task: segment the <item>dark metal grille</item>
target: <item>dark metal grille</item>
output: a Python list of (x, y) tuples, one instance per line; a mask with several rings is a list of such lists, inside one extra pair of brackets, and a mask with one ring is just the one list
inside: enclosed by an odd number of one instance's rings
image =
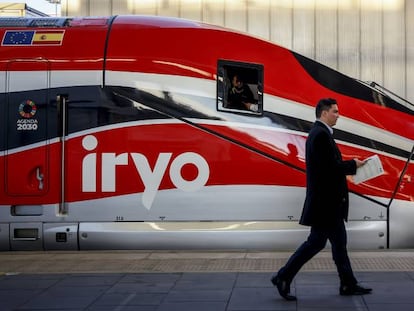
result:
[(0, 27), (62, 27), (67, 25), (68, 18), (0, 18)]

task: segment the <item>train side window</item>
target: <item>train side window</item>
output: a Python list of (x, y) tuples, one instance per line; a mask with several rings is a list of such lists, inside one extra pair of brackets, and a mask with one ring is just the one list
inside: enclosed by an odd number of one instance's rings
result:
[(237, 62), (225, 60), (218, 60), (217, 81), (217, 110), (222, 111), (255, 115), (262, 115), (263, 111), (263, 65), (259, 64)]

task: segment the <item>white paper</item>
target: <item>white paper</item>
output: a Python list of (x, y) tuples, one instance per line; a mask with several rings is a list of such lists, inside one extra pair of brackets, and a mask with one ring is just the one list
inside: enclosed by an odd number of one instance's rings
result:
[(353, 176), (353, 180), (355, 184), (358, 184), (371, 179), (380, 175), (384, 174), (384, 170), (380, 159), (377, 155), (373, 155), (365, 160), (366, 162), (363, 166), (357, 169), (356, 175)]

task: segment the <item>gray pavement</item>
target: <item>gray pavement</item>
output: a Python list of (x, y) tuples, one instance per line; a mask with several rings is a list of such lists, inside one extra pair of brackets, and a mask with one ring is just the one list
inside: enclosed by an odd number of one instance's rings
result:
[(269, 310), (336, 311), (364, 310), (375, 311), (414, 311), (414, 255), (413, 251), (395, 252), (351, 252), (350, 256), (355, 269), (355, 274), (362, 285), (374, 288), (371, 295), (343, 297), (338, 294), (338, 279), (328, 250), (315, 257), (297, 276), (292, 285), (292, 291), (299, 299), (293, 303), (282, 299), (270, 282), (271, 275), (289, 256), (291, 252), (176, 252), (81, 252), (75, 252), (0, 252), (0, 311), (15, 310), (97, 310), (101, 311), (114, 310), (209, 311), (234, 311), (238, 310), (249, 311)]
[(318, 310), (358, 310), (383, 311), (387, 310), (404, 311), (414, 311), (414, 272), (361, 272), (356, 274), (362, 284), (374, 288), (371, 295), (343, 297), (338, 294), (338, 280), (335, 272), (321, 272), (300, 272), (292, 285), (292, 291), (299, 299), (295, 302), (283, 301), (269, 281), (270, 273), (238, 272), (202, 273), (198, 272), (170, 273), (124, 273), (38, 274), (5, 274), (0, 277), (0, 310), (94, 310), (98, 311), (115, 310), (160, 310), (164, 311), (185, 310), (205, 311), (234, 310), (254, 311), (261, 310), (299, 310), (303, 311)]

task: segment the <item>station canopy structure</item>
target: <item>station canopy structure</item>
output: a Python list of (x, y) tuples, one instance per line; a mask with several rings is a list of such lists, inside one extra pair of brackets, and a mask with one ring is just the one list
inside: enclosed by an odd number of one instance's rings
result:
[(44, 13), (33, 8), (32, 8), (25, 3), (6, 2), (4, 3), (0, 3), (0, 18), (5, 17), (44, 17), (49, 16), (48, 14)]

